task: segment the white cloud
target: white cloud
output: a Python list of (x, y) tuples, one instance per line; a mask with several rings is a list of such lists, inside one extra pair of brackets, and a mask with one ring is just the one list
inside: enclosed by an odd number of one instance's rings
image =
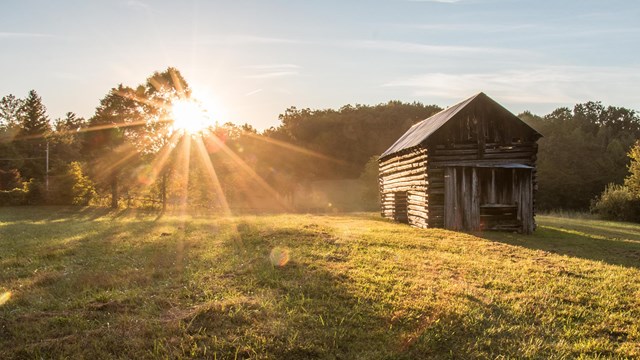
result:
[(150, 9), (151, 7), (150, 5), (145, 2), (138, 0), (128, 0), (125, 4), (130, 7), (135, 8)]
[(274, 70), (274, 69), (278, 70), (289, 69), (299, 69), (300, 67), (299, 65), (293, 64), (260, 64), (256, 65), (250, 65), (244, 66), (241, 68), (246, 69), (268, 70)]
[(304, 42), (299, 40), (286, 38), (260, 36), (250, 35), (231, 34), (229, 35), (218, 35), (202, 36), (198, 41), (203, 44), (223, 44), (227, 45), (246, 44), (299, 44)]
[(531, 55), (531, 51), (502, 48), (489, 47), (469, 46), (435, 45), (410, 42), (390, 41), (380, 41), (367, 40), (348, 43), (352, 46), (368, 49), (406, 53), (415, 53), (433, 55), (466, 55), (471, 54), (494, 55)]
[(564, 104), (568, 105), (591, 100), (601, 100), (610, 103), (614, 102), (626, 106), (639, 107), (637, 95), (640, 91), (640, 68), (610, 67), (589, 67), (550, 66), (526, 69), (510, 70), (494, 72), (457, 74), (449, 73), (427, 73), (388, 82), (383, 87), (403, 87), (411, 89), (413, 96), (432, 97), (456, 101), (482, 91), (509, 103), (528, 104)]
[(295, 64), (290, 64), (262, 64), (242, 66), (241, 69), (249, 70), (253, 74), (248, 74), (243, 77), (251, 79), (259, 79), (274, 78), (299, 75), (300, 66)]
[(0, 32), (0, 38), (49, 38), (54, 36), (50, 34), (40, 33), (34, 33), (14, 32)]
[(274, 72), (268, 72), (259, 74), (249, 75), (244, 76), (245, 78), (254, 79), (276, 78), (279, 77), (292, 76), (300, 74), (296, 71), (276, 71)]
[(512, 31), (533, 29), (538, 30), (540, 29), (540, 25), (528, 24), (497, 24), (475, 23), (425, 23), (423, 24), (398, 24), (396, 25), (405, 28), (421, 30), (450, 31), (476, 32), (491, 33), (499, 33)]
[(260, 89), (256, 89), (249, 92), (244, 95), (246, 96), (251, 96), (255, 94), (259, 93), (263, 91), (263, 89), (259, 88)]
[(459, 0), (409, 0), (407, 1), (414, 2), (429, 2), (446, 3), (456, 3), (461, 1)]

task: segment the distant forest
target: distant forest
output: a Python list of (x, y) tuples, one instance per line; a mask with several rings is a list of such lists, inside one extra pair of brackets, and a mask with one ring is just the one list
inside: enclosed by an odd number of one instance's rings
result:
[[(349, 179), (361, 179), (362, 209), (374, 210), (377, 193), (375, 159), (411, 126), (441, 110), (440, 106), (394, 101), (376, 105), (346, 105), (338, 109), (299, 109), (291, 106), (279, 116), (280, 124), (258, 133), (251, 125), (215, 124), (196, 141), (173, 140), (168, 131), (170, 123), (160, 121), (167, 116), (166, 109), (148, 104), (170, 104), (173, 96), (182, 90), (182, 96), (189, 96), (188, 84), (176, 69), (153, 73), (145, 83), (134, 87), (118, 85), (106, 93), (92, 117), (84, 119), (69, 111), (63, 118), (51, 120), (38, 93), (33, 89), (23, 98), (9, 94), (0, 99), (0, 204), (61, 204), (125, 206), (174, 206), (178, 204), (206, 208), (219, 208), (225, 204), (233, 208), (247, 208), (263, 206), (270, 196), (276, 196), (285, 204), (316, 182)], [(591, 201), (611, 183), (622, 184), (628, 173), (628, 153), (640, 135), (640, 119), (634, 110), (604, 105), (599, 102), (588, 102), (569, 108), (560, 108), (543, 117), (526, 112), (518, 116), (545, 136), (539, 140), (537, 207), (542, 210), (559, 209), (588, 210)], [(49, 171), (47, 178), (45, 158), (48, 145)]]

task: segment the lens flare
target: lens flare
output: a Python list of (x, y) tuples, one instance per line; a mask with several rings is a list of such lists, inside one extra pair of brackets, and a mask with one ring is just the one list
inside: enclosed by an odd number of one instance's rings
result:
[(282, 267), (286, 265), (289, 261), (289, 251), (284, 248), (276, 247), (271, 250), (270, 255), (271, 256), (269, 256), (271, 264), (274, 266)]
[(0, 295), (0, 306), (4, 305), (5, 303), (9, 301), (12, 295), (13, 294), (9, 291), (7, 291)]

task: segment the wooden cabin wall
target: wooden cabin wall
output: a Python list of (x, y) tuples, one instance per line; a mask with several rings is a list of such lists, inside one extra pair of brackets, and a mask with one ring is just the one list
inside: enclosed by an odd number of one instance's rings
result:
[[(528, 228), (535, 229), (535, 195), (537, 191), (537, 174), (535, 169), (537, 157), (537, 135), (523, 124), (503, 117), (499, 112), (488, 110), (483, 111), (477, 109), (447, 123), (428, 139), (424, 144), (429, 156), (427, 171), (428, 186), (426, 191), (429, 196), (429, 210), (430, 218), (429, 227), (445, 227), (444, 219), (445, 205), (444, 192), (445, 170), (449, 167), (457, 167), (490, 166), (516, 163), (533, 167), (531, 179), (532, 196), (522, 200), (531, 202), (529, 218), (523, 226), (523, 232), (530, 232)], [(504, 198), (511, 196), (508, 189), (504, 189), (495, 197)], [(485, 197), (486, 192), (481, 192)]]
[(401, 152), (390, 158), (384, 159), (379, 162), (379, 183), (381, 198), (381, 213), (383, 217), (407, 223), (413, 226), (424, 228), (428, 226), (428, 216), (427, 212), (428, 198), (426, 191), (427, 183), (426, 167), (427, 163), (427, 151), (423, 148), (416, 148)]

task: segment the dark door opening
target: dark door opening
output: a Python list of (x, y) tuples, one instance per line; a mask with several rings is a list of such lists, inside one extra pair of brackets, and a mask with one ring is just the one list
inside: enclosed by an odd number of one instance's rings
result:
[(400, 191), (394, 193), (394, 202), (395, 206), (394, 211), (394, 220), (398, 222), (404, 223), (408, 223), (408, 204), (407, 191)]

